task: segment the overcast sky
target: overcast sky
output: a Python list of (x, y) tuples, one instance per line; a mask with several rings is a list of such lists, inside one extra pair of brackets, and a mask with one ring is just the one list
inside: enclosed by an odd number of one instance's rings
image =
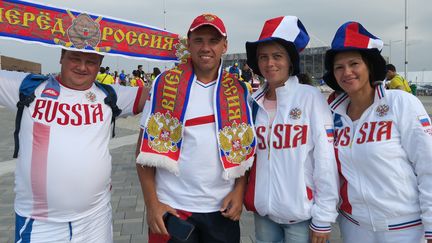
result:
[[(125, 0), (121, 1), (105, 0), (73, 0), (68, 1), (48, 0), (33, 1), (34, 2), (62, 8), (66, 8), (140, 23), (147, 25), (164, 28), (164, 22), (167, 30), (181, 35), (185, 34), (194, 17), (202, 13), (214, 13), (223, 19), (227, 28), (228, 36), (228, 53), (234, 53), (245, 52), (245, 42), (257, 40), (265, 20), (282, 15), (293, 15), (298, 16), (306, 28), (311, 37), (311, 46), (329, 46), (337, 28), (345, 22), (351, 20), (359, 22), (374, 35), (379, 37), (386, 43), (382, 53), (385, 57), (390, 55), (389, 43), (391, 43), (391, 60), (402, 73), (404, 69), (404, 28), (405, 0), (266, 0), (136, 0)], [(415, 71), (432, 70), (432, 0), (408, 0), (408, 71)], [(42, 63), (42, 72), (58, 72), (59, 49), (45, 47), (35, 44), (26, 44), (15, 41), (0, 39), (0, 55), (5, 55)], [(144, 64), (144, 71), (151, 70), (153, 66), (162, 67), (169, 64), (150, 62), (146, 60), (132, 60), (121, 57), (106, 57), (103, 64), (117, 70), (125, 69), (128, 73), (139, 64)], [(164, 1), (166, 14), (164, 15)]]

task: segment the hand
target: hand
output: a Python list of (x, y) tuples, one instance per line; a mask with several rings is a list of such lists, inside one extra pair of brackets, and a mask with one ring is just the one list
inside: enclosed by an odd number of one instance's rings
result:
[(330, 236), (330, 232), (326, 233), (322, 233), (316, 232), (312, 230), (310, 230), (311, 234), (311, 243), (325, 243), (329, 240)]
[(241, 190), (235, 190), (235, 189), (229, 193), (224, 199), (222, 203), (222, 206), (220, 210), (223, 216), (230, 219), (234, 221), (236, 221), (240, 220), (243, 204), (243, 191)]
[(169, 235), (165, 226), (163, 215), (168, 212), (169, 213), (173, 214), (174, 216), (179, 217), (179, 216), (175, 209), (169, 206), (158, 201), (158, 202), (155, 203), (151, 205), (147, 206), (146, 216), (148, 225), (150, 229), (150, 231), (157, 234), (168, 235)]

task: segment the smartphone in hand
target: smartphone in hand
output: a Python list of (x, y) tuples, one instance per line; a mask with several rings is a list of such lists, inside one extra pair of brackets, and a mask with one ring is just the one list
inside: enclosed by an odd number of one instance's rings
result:
[(173, 237), (178, 240), (183, 241), (187, 241), (192, 233), (195, 227), (194, 225), (171, 214), (167, 212), (163, 216), (166, 228), (171, 237)]

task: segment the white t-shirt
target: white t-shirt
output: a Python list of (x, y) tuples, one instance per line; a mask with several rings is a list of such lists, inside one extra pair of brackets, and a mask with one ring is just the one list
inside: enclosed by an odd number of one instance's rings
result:
[[(57, 222), (64, 222), (73, 221), (84, 217), (107, 205), (110, 200), (111, 157), (108, 145), (111, 134), (111, 122), (112, 112), (110, 107), (104, 103), (105, 93), (94, 85), (90, 89), (83, 91), (72, 90), (60, 84), (51, 76), (49, 80), (39, 85), (35, 92), (36, 99), (28, 107), (24, 108), (19, 136), (20, 146), (18, 160), (15, 173), (15, 210), (20, 216)], [(19, 87), (26, 73), (0, 71), (0, 104), (12, 110), (16, 110), (19, 94)], [(138, 89), (119, 86), (112, 86), (115, 90), (118, 98), (117, 105), (122, 111), (121, 116), (132, 115), (137, 98)], [(59, 93), (49, 89), (48, 83), (58, 86)], [(54, 98), (50, 97), (41, 97), (42, 93), (54, 94)]]
[[(156, 187), (158, 198), (162, 202), (169, 205), (174, 208), (192, 212), (206, 213), (218, 211), (222, 205), (222, 201), (229, 192), (232, 191), (234, 184), (234, 179), (226, 180), (222, 179), (223, 169), (218, 153), (216, 133), (216, 125), (214, 119), (214, 91), (216, 87), (216, 81), (206, 84), (204, 84), (199, 81), (195, 80), (192, 85), (191, 92), (185, 116), (184, 136), (179, 161), (179, 177), (167, 170), (158, 168), (156, 171)], [(141, 121), (141, 128), (144, 128), (145, 122), (149, 115), (149, 106), (147, 104)]]

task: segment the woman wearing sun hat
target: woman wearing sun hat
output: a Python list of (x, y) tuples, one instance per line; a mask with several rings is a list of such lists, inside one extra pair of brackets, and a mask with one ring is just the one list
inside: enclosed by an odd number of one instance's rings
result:
[(328, 71), (324, 77), (325, 82), (336, 91), (343, 92), (331, 103), (334, 119), (336, 156), (342, 180), (341, 185), (340, 223), (342, 236), (346, 243), (363, 243), (367, 242), (382, 243), (404, 242), (411, 243), (424, 242), (424, 237), (432, 243), (432, 129), (429, 117), (420, 101), (410, 94), (397, 90), (386, 90), (381, 84), (374, 86), (376, 82), (384, 79), (386, 74), (385, 61), (380, 53), (383, 43), (380, 39), (371, 34), (358, 22), (347, 22), (338, 29), (333, 40), (331, 49), (326, 52), (325, 66)]
[(253, 96), (256, 102), (253, 109), (256, 114), (255, 122), (257, 138), (257, 157), (250, 175), (245, 200), (246, 208), (255, 212), (255, 232), (257, 242), (324, 243), (329, 238), (331, 227), (337, 216), (336, 206), (338, 201), (337, 171), (333, 147), (333, 126), (331, 114), (325, 99), (319, 90), (309, 85), (300, 84), (296, 76), (299, 72), (299, 52), (305, 48), (310, 39), (306, 30), (298, 18), (294, 16), (286, 16), (266, 20), (259, 41), (246, 43), (247, 62), (254, 72), (266, 79), (265, 84)]

